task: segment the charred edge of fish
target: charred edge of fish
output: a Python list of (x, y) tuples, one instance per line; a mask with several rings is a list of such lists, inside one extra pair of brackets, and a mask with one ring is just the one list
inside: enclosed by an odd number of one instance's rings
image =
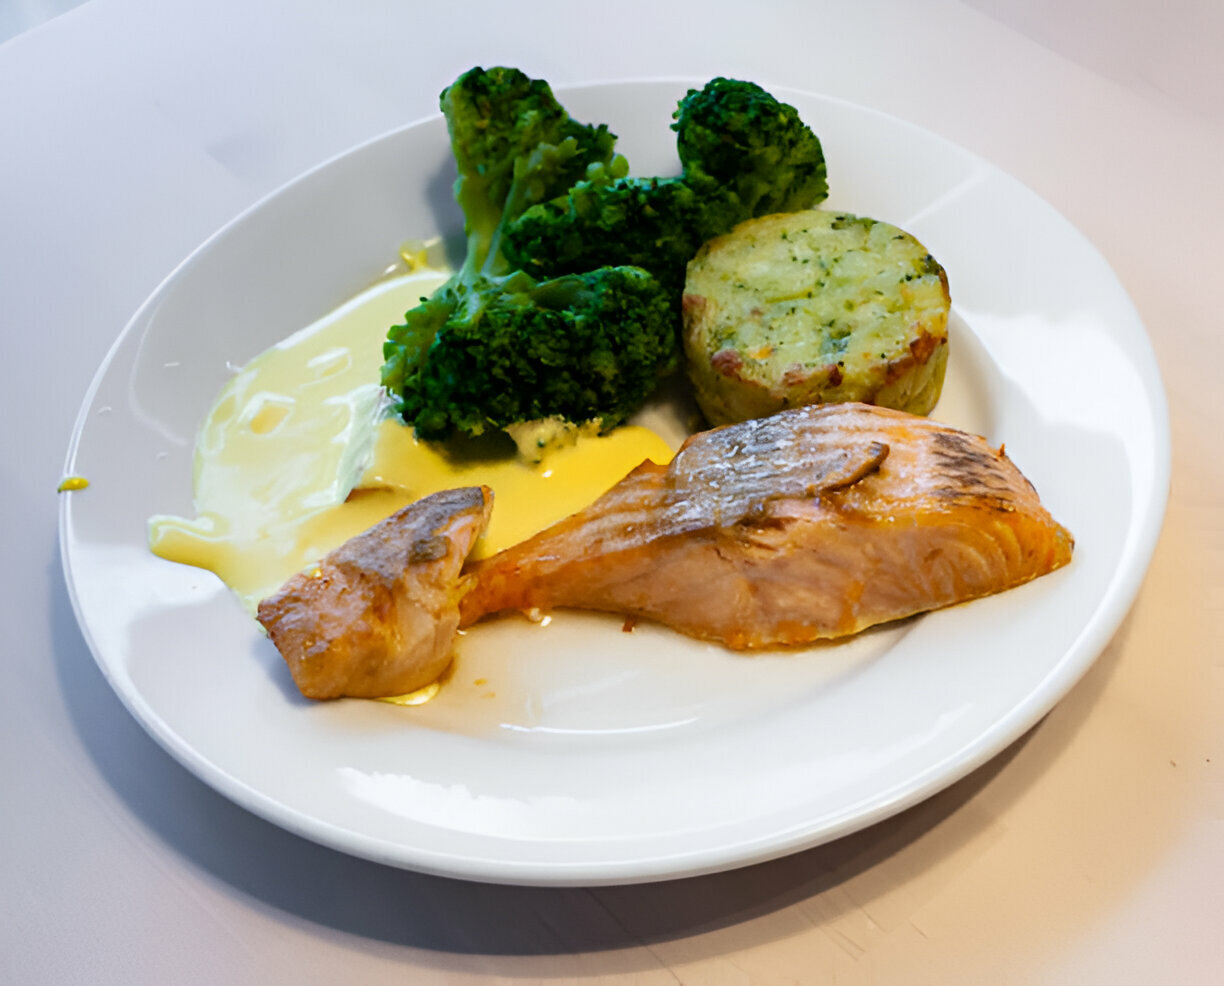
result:
[(969, 488), (962, 492), (971, 493), (973, 485), (986, 489), (994, 487), (1010, 488), (1008, 478), (1000, 468), (1000, 459), (994, 452), (978, 447), (971, 436), (952, 432), (937, 431), (933, 433), (932, 438), (934, 444), (933, 455), (946, 470)]
[(449, 523), (454, 515), (466, 510), (479, 509), (484, 506), (484, 490), (478, 486), (469, 486), (443, 490), (423, 498), (411, 505), (420, 516), (422, 524), (435, 530)]
[(1000, 512), (1012, 513), (1017, 510), (1016, 502), (1010, 497), (987, 491), (946, 486), (936, 488), (931, 491), (931, 495), (941, 500), (958, 502), (963, 505), (983, 508)]
[(409, 548), (407, 560), (408, 564), (418, 564), (431, 562), (439, 560), (446, 556), (449, 546), (449, 541), (443, 536), (437, 535), (420, 538), (413, 541)]

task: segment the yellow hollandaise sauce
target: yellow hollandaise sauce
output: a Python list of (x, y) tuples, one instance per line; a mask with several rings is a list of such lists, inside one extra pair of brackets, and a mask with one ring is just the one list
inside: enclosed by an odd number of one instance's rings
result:
[(628, 425), (603, 436), (580, 433), (571, 445), (549, 451), (540, 463), (525, 462), (505, 435), (461, 442), (418, 442), (411, 429), (389, 416), (379, 379), (383, 344), (389, 327), (446, 281), (446, 272), (409, 261), (409, 272), (380, 282), (325, 317), (254, 358), (226, 384), (198, 432), (194, 463), (195, 519), (160, 514), (149, 519), (149, 548), (160, 557), (210, 570), (220, 577), (251, 612), (290, 576), (314, 564), (329, 551), (416, 499), (443, 489), (484, 483), (495, 491), (490, 528), (474, 549), (477, 556), (495, 553), (588, 504), (646, 458), (666, 463), (673, 453), (664, 440), (648, 429)]

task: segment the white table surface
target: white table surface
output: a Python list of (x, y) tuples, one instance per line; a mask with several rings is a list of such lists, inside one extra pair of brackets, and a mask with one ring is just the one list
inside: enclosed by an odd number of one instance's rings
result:
[[(1224, 223), (1224, 7), (1213, 0), (998, 0), (837, 3), (624, 3), (589, 14), (577, 3), (430, 5), (408, 3), (93, 0), (0, 45), (0, 326), (4, 341), (0, 483), (6, 559), (0, 621), (7, 631), (0, 705), (0, 978), (3, 983), (713, 983), (1216, 983), (1224, 981), (1224, 654), (1224, 415), (1222, 411)], [(382, 867), (314, 845), (247, 814), (195, 779), (146, 736), (107, 687), (76, 627), (59, 565), (56, 491), (76, 410), (98, 363), (139, 303), (192, 247), (240, 210), (308, 167), (367, 138), (435, 111), (436, 92), (463, 68), (513, 63), (556, 84), (646, 75), (733, 76), (840, 96), (906, 118), (994, 161), (1055, 205), (1099, 247), (1131, 294), (1151, 335), (1168, 390), (1174, 438), (1173, 486), (1163, 534), (1136, 606), (1092, 670), (1047, 718), (995, 761), (925, 803), (869, 830), (793, 857), (729, 873), (642, 887), (546, 890), (470, 884)]]

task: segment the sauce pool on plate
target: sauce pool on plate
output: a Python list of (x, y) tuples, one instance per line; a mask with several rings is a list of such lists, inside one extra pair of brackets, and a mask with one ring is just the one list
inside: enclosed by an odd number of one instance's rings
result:
[(210, 570), (231, 588), (249, 611), (293, 574), (315, 564), (323, 555), (412, 501), (439, 490), (481, 483), (494, 489), (493, 521), (473, 553), (478, 556), (495, 553), (585, 506), (646, 458), (665, 463), (673, 454), (662, 438), (644, 427), (624, 426), (605, 436), (580, 435), (574, 444), (550, 452), (538, 465), (517, 458), (510, 442), (429, 443), (417, 441), (411, 430), (390, 416), (379, 380), (383, 345), (389, 327), (446, 281), (447, 272), (410, 261), (409, 272), (380, 282), (329, 314), (254, 358), (225, 385), (198, 432), (194, 465), (195, 519), (159, 514), (149, 520), (149, 548), (160, 557)]

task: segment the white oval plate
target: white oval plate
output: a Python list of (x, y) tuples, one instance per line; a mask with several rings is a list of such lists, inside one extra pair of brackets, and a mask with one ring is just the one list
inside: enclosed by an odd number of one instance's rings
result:
[[(300, 699), (271, 644), (211, 574), (160, 560), (146, 550), (146, 519), (155, 512), (191, 513), (192, 448), (196, 427), (233, 367), (354, 295), (382, 272), (405, 239), (459, 230), (444, 123), (434, 118), (381, 137), (313, 170), (238, 217), (190, 256), (140, 309), (106, 358), (84, 402), (66, 467), (92, 484), (62, 501), (62, 556), (77, 616), (100, 667), (135, 718), (182, 763), (227, 797), (291, 831), (346, 852), (419, 871), (494, 882), (565, 885), (626, 883), (692, 875), (762, 861), (845, 835), (926, 798), (986, 761), (1027, 730), (1067, 692), (1108, 642), (1137, 592), (1162, 520), (1170, 464), (1165, 402), (1152, 352), (1134, 308), (1102, 257), (1051, 207), (991, 165), (927, 132), (876, 112), (822, 97), (778, 90), (820, 134), (828, 156), (832, 206), (888, 220), (917, 234), (949, 271), (954, 305), (949, 378), (936, 416), (1001, 442), (1078, 542), (1070, 567), (1011, 592), (800, 652), (741, 657), (648, 625), (626, 634), (616, 618), (565, 613), (543, 628), (514, 617), (478, 627), (462, 639), (455, 677), (435, 700), (416, 709), (355, 700), (319, 704)], [(568, 89), (562, 99), (578, 119), (610, 122), (638, 174), (670, 173), (677, 167), (669, 118), (688, 81), (641, 81)]]

